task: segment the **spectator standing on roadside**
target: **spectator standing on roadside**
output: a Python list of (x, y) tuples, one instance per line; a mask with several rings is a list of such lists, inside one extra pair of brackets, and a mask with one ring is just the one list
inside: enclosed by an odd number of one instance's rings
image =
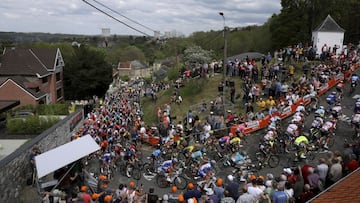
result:
[(224, 193), (225, 189), (223, 187), (223, 180), (220, 178), (218, 178), (216, 182), (216, 184), (213, 189), (215, 194), (215, 196), (216, 194), (219, 201), (219, 203), (224, 196)]
[(330, 167), (328, 175), (328, 181), (327, 185), (329, 186), (333, 184), (338, 181), (338, 180), (342, 178), (342, 166), (340, 162), (337, 158), (333, 158), (332, 161), (332, 165)]
[(277, 190), (273, 193), (272, 198), (272, 202), (275, 203), (287, 203), (288, 198), (285, 192), (284, 191), (284, 185), (280, 184), (277, 185)]
[(227, 190), (224, 191), (224, 196), (221, 200), (221, 203), (235, 203), (235, 201), (230, 195), (229, 191)]
[[(230, 175), (228, 175), (227, 178), (229, 182), (228, 183), (225, 188), (226, 192), (227, 190), (229, 194), (229, 198), (230, 197), (234, 200), (236, 199), (237, 200), (239, 196), (239, 184), (238, 182), (234, 180), (234, 176)], [(226, 198), (226, 195), (225, 196)]]
[(324, 185), (325, 183), (325, 182), (328, 172), (329, 167), (326, 163), (325, 159), (324, 158), (320, 158), (319, 160), (319, 164), (316, 167), (317, 170), (320, 177), (320, 181), (321, 180)]

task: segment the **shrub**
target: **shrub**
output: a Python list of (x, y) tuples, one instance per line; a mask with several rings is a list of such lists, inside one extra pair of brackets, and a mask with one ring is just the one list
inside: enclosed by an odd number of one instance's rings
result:
[(27, 118), (14, 118), (9, 115), (8, 115), (7, 119), (7, 123), (6, 125), (8, 134), (39, 134), (41, 133), (55, 124), (61, 120), (58, 118), (41, 118), (37, 115), (31, 116), (25, 117)]
[(69, 108), (70, 104), (66, 103), (64, 104), (43, 104), (39, 105), (36, 107), (36, 111), (38, 115), (68, 115), (69, 113)]
[(186, 83), (186, 85), (182, 88), (180, 90), (180, 95), (182, 95), (184, 97), (189, 97), (194, 96), (200, 93), (203, 89), (205, 85), (205, 80), (200, 78), (201, 79), (193, 79)]

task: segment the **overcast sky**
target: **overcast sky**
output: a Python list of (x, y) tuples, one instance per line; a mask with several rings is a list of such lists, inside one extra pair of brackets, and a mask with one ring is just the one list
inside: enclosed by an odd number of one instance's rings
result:
[[(161, 35), (165, 32), (176, 32), (181, 33), (187, 36), (194, 32), (199, 31), (222, 30), (224, 23), (223, 18), (218, 14), (223, 11), (226, 26), (233, 27), (241, 27), (256, 24), (260, 25), (267, 21), (274, 13), (279, 13), (281, 8), (280, 0), (126, 0), (85, 0), (90, 3), (121, 21), (119, 22), (109, 17), (87, 4), (81, 0), (1, 0), (0, 7), (0, 31), (61, 33), (68, 34), (75, 34), (98, 35), (102, 34), (102, 28), (110, 28), (111, 34), (124, 35), (154, 35), (154, 31), (160, 31)], [(117, 14), (95, 2), (97, 1), (117, 12)]]

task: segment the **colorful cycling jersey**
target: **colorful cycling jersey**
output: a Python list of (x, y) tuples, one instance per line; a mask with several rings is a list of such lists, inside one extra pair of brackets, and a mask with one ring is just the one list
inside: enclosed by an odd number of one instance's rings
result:
[(244, 162), (245, 160), (244, 156), (239, 153), (240, 152), (236, 152), (231, 156), (231, 160), (235, 163), (237, 163), (241, 161)]
[(202, 158), (202, 154), (201, 150), (200, 150), (193, 152), (191, 155), (191, 156), (193, 159)]
[(352, 76), (351, 77), (351, 81), (354, 82), (352, 81), (356, 82), (359, 81), (359, 76), (358, 75), (354, 75)]
[(151, 155), (154, 157), (156, 157), (160, 155), (161, 154), (161, 150), (159, 149), (155, 149), (157, 150), (153, 151)]
[(304, 112), (305, 111), (305, 107), (303, 105), (299, 105), (298, 107), (297, 105), (296, 112)]
[(323, 109), (317, 109), (315, 112), (315, 114), (317, 114), (322, 117), (325, 115), (325, 110)]
[(189, 147), (188, 145), (185, 149), (186, 151), (191, 152), (194, 150), (195, 146), (191, 145)]
[(171, 160), (166, 160), (168, 161), (164, 161), (161, 166), (161, 170), (164, 172), (168, 172), (168, 169), (173, 166), (173, 161)]
[(328, 97), (326, 98), (326, 102), (330, 105), (334, 104), (336, 100), (336, 94), (332, 94), (328, 95)]
[(294, 142), (296, 145), (300, 145), (301, 143), (308, 144), (309, 142), (308, 138), (306, 136), (300, 135), (302, 136), (298, 136), (295, 140)]
[(311, 126), (314, 128), (320, 128), (321, 127), (323, 123), (323, 119), (319, 117), (315, 118), (317, 119), (314, 119)]
[(102, 158), (103, 158), (104, 161), (109, 164), (111, 160), (111, 154), (109, 153), (105, 153)]
[(355, 114), (356, 112), (360, 112), (360, 101), (356, 101), (354, 110)]
[(326, 121), (323, 125), (321, 129), (323, 131), (328, 131), (332, 129), (334, 125), (333, 124), (331, 121)]
[(293, 124), (289, 124), (289, 126), (287, 128), (286, 132), (290, 134), (291, 135), (295, 135), (296, 131), (297, 131), (298, 127), (297, 125), (292, 123)]
[(355, 124), (359, 124), (360, 122), (360, 113), (355, 114), (352, 118), (352, 123)]
[(301, 116), (297, 115), (295, 115), (292, 120), (292, 122), (297, 123), (301, 122), (303, 118)]
[(229, 143), (229, 142), (231, 138), (230, 136), (224, 136), (219, 139), (219, 143), (222, 144)]
[(206, 163), (202, 165), (201, 165), (198, 171), (198, 175), (203, 178), (204, 177), (205, 177), (208, 172), (212, 170), (212, 168), (211, 163)]
[(230, 144), (236, 144), (240, 143), (241, 139), (239, 137), (235, 137), (230, 140)]
[(342, 107), (338, 105), (339, 106), (335, 106), (331, 109), (333, 112), (340, 113), (342, 111)]
[(264, 137), (265, 140), (268, 141), (273, 140), (275, 135), (274, 131), (270, 130), (269, 130)]

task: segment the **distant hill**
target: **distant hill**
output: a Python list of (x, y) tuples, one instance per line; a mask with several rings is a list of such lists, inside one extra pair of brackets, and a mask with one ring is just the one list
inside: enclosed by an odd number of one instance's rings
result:
[(60, 34), (40, 33), (29, 33), (9, 32), (0, 32), (0, 41), (4, 41), (23, 42), (52, 42), (67, 41), (71, 41), (75, 39), (82, 38), (88, 38), (93, 36), (80, 35), (64, 34)]
[[(103, 37), (100, 35), (87, 35), (65, 34), (60, 34), (42, 33), (38, 33), (36, 32), (32, 33), (10, 32), (0, 32), (0, 41), (9, 41), (17, 43), (36, 42), (63, 42), (84, 41), (95, 41), (93, 40), (97, 38), (98, 39)], [(124, 38), (128, 39), (130, 37), (127, 35), (123, 35), (119, 36), (113, 35), (108, 38)]]

